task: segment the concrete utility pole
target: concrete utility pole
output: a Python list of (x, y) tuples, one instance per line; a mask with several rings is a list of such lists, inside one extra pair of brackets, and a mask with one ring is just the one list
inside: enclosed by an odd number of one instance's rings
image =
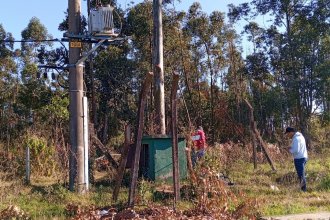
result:
[[(78, 193), (83, 193), (86, 191), (86, 187), (84, 179), (84, 150), (83, 127), (83, 64), (75, 65), (80, 58), (81, 50), (81, 44), (76, 43), (70, 38), (69, 57), (69, 82), (70, 104), (69, 108), (70, 114), (70, 145), (71, 143), (70, 157), (69, 186), (71, 191), (75, 190), (75, 185), (77, 186), (76, 189)], [(80, 18), (81, 14), (81, 0), (70, 0), (68, 5), (69, 9), (69, 34), (77, 35), (81, 33), (81, 22)]]
[(166, 134), (165, 115), (165, 109), (164, 86), (164, 81), (163, 58), (163, 41), (162, 18), (162, 0), (153, 0), (153, 62), (154, 84), (154, 97), (155, 101), (156, 121), (156, 127), (158, 134)]

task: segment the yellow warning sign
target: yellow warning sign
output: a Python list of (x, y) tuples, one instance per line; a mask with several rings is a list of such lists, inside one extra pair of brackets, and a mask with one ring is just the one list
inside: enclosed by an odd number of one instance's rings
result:
[(71, 41), (70, 43), (70, 47), (73, 48), (81, 48), (82, 46), (82, 45), (81, 41)]

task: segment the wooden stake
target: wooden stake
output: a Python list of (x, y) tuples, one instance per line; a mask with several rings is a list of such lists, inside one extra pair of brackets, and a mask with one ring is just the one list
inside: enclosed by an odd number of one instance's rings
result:
[(135, 136), (135, 153), (133, 162), (132, 166), (131, 181), (131, 185), (129, 191), (129, 199), (128, 203), (130, 207), (133, 207), (134, 205), (135, 192), (137, 184), (140, 157), (141, 147), (144, 123), (144, 113), (147, 94), (149, 91), (153, 75), (153, 74), (154, 73), (150, 72), (146, 75), (146, 78), (143, 84), (142, 89), (139, 100), (140, 100), (138, 112), (138, 122), (136, 131), (137, 133)]
[(129, 125), (126, 125), (125, 130), (125, 141), (123, 151), (121, 155), (121, 158), (119, 167), (117, 173), (116, 182), (115, 187), (113, 193), (113, 197), (112, 197), (114, 201), (117, 201), (119, 191), (124, 174), (128, 156), (129, 148), (131, 141), (131, 130)]
[(253, 108), (249, 101), (246, 99), (244, 99), (244, 100), (248, 107), (249, 111), (250, 125), (251, 129), (255, 136), (257, 140), (260, 144), (262, 148), (266, 158), (271, 167), (273, 171), (277, 171), (276, 170), (274, 166), (273, 162), (270, 157), (267, 148), (266, 150), (266, 145), (261, 136), (257, 128), (256, 124), (254, 120)]
[(171, 122), (172, 128), (172, 155), (173, 173), (173, 177), (174, 197), (174, 208), (176, 204), (176, 202), (180, 200), (180, 179), (179, 172), (178, 151), (178, 144), (177, 123), (177, 93), (179, 77), (178, 73), (174, 72), (173, 75), (172, 85), (171, 96), (171, 107), (172, 119), (171, 117), (172, 124)]

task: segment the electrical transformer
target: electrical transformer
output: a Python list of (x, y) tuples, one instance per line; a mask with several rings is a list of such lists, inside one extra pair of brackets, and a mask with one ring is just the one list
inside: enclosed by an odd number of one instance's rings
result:
[(111, 5), (107, 5), (105, 6), (99, 7), (90, 11), (88, 29), (89, 27), (89, 34), (95, 36), (114, 36), (116, 35), (114, 31), (113, 13), (114, 7), (110, 6)]

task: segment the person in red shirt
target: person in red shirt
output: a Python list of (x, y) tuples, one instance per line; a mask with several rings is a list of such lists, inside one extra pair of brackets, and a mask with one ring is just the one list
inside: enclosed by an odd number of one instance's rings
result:
[(193, 136), (192, 139), (193, 139), (194, 147), (195, 151), (194, 151), (192, 160), (193, 164), (193, 166), (195, 166), (198, 160), (204, 156), (206, 148), (207, 148), (206, 141), (205, 133), (204, 132), (202, 127), (200, 125), (197, 130)]

